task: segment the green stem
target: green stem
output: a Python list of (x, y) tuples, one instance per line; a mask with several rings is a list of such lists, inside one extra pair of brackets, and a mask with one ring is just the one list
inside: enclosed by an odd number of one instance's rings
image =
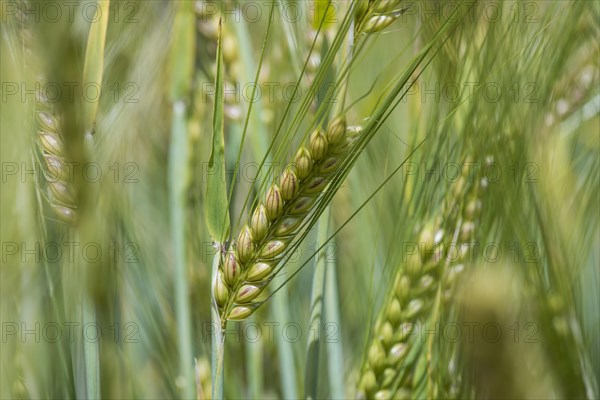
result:
[[(212, 324), (215, 330), (212, 336), (211, 362), (212, 372), (212, 399), (216, 400), (223, 399), (223, 376), (224, 354), (224, 344), (225, 338), (224, 334), (226, 326), (226, 321), (221, 321), (218, 308), (215, 301), (215, 295), (214, 290), (215, 286), (214, 281), (211, 287), (211, 310)], [(212, 272), (212, 277), (213, 281), (216, 279), (218, 271), (220, 259), (220, 251), (217, 251), (213, 259)]]
[(326, 273), (326, 283), (325, 308), (326, 322), (333, 324), (335, 337), (326, 339), (328, 374), (330, 390), (332, 399), (346, 399), (344, 387), (344, 373), (343, 350), (341, 339), (341, 322), (339, 310), (338, 291), (336, 274), (337, 260), (337, 253), (335, 259), (328, 267)]
[[(87, 399), (100, 399), (100, 387), (99, 383), (100, 379), (98, 341), (85, 340), (84, 337), (83, 344), (83, 348), (85, 367), (85, 371), (86, 393)], [(96, 324), (96, 312), (94, 306), (86, 293), (83, 293), (82, 306), (82, 318), (83, 326), (87, 326), (89, 324)]]
[(193, 382), (194, 384), (192, 348), (190, 328), (190, 309), (187, 283), (186, 258), (186, 251), (185, 247), (186, 239), (185, 228), (186, 224), (185, 209), (186, 211), (185, 181), (188, 156), (187, 145), (186, 112), (184, 102), (176, 102), (173, 106), (172, 133), (170, 146), (169, 165), (169, 182), (171, 229), (171, 237), (173, 245), (174, 271), (174, 281), (179, 358), (180, 362), (180, 375), (184, 381), (183, 396), (190, 399), (194, 397)]
[[(281, 378), (281, 385), (283, 397), (287, 399), (295, 399), (299, 397), (296, 379), (296, 364), (294, 360), (294, 353), (291, 341), (287, 340), (284, 335), (280, 334), (275, 336), (277, 337), (277, 345)], [(274, 279), (273, 283), (279, 288), (278, 295), (273, 297), (273, 313), (276, 319), (282, 326), (286, 326), (290, 319), (289, 317), (290, 313), (288, 308), (289, 302), (287, 287), (284, 283), (283, 276), (278, 275)]]
[[(258, 399), (262, 398), (263, 386), (263, 369), (262, 356), (264, 351), (262, 343), (260, 339), (246, 342), (246, 346), (247, 362), (246, 362), (248, 377), (248, 390), (247, 397), (253, 399)], [(248, 321), (256, 326), (259, 326), (255, 317), (251, 317)]]
[[(311, 313), (310, 317), (309, 330), (312, 334), (309, 335), (307, 350), (307, 360), (305, 376), (305, 399), (317, 399), (317, 394), (319, 371), (319, 358), (320, 336), (323, 317), (323, 299), (326, 275), (326, 246), (316, 254), (316, 265), (313, 280), (311, 296)], [(330, 207), (328, 206), (324, 211), (321, 219), (319, 223), (317, 239), (318, 244), (327, 242), (329, 223)], [(313, 329), (316, 325), (316, 331)]]

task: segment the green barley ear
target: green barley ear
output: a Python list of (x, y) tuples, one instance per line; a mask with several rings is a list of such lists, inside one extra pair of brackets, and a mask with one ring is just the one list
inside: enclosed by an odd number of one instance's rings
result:
[[(313, 208), (317, 199), (335, 175), (337, 169), (330, 167), (343, 159), (357, 138), (356, 132), (346, 130), (349, 134), (337, 139), (337, 143), (329, 143), (326, 132), (317, 129), (310, 137), (306, 146), (302, 146), (297, 152), (293, 162), (288, 165), (278, 179), (279, 184), (270, 185), (262, 202), (257, 204), (251, 214), (248, 224), (241, 229), (235, 244), (235, 252), (228, 252), (219, 269), (224, 278), (216, 281), (215, 291), (220, 295), (218, 302), (222, 319), (241, 320), (252, 313), (260, 304), (256, 299), (271, 279), (276, 270), (275, 266), (283, 256)], [(329, 131), (338, 130), (344, 123), (337, 121)], [(339, 137), (339, 132), (332, 132)]]
[[(358, 387), (360, 398), (412, 398), (417, 394), (413, 392), (413, 382), (420, 382), (423, 371), (415, 366), (421, 352), (422, 344), (412, 330), (426, 322), (434, 305), (434, 299), (438, 290), (444, 293), (449, 285), (454, 282), (446, 278), (449, 270), (461, 264), (463, 257), (450, 259), (449, 250), (454, 247), (465, 245), (472, 241), (476, 219), (480, 210), (470, 199), (477, 199), (480, 188), (479, 181), (470, 182), (468, 176), (464, 175), (453, 185), (437, 216), (435, 213), (424, 225), (416, 236), (418, 251), (407, 256), (395, 275), (388, 299), (378, 317), (372, 336), (372, 340), (359, 378)], [(455, 261), (455, 266), (450, 266), (450, 260)]]

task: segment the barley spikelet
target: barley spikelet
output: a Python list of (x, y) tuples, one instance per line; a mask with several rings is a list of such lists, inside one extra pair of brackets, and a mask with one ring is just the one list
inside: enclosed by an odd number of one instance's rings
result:
[(289, 245), (302, 229), (303, 224), (317, 203), (318, 198), (336, 174), (338, 167), (359, 137), (360, 129), (346, 126), (344, 118), (339, 117), (331, 121), (326, 132), (319, 128), (313, 132), (307, 144), (299, 149), (294, 159), (280, 176), (278, 182), (271, 185), (262, 199), (251, 212), (249, 220), (238, 235), (235, 250), (230, 246), (220, 265), (215, 285), (216, 300), (223, 321), (246, 319), (260, 304), (257, 298), (274, 276), (278, 262), (284, 257)]
[(411, 252), (403, 266), (398, 269), (392, 288), (392, 293), (379, 315), (359, 382), (359, 397), (372, 399), (411, 398), (412, 383), (415, 379), (414, 374), (414, 364), (420, 351), (421, 342), (414, 333), (414, 329), (426, 321), (435, 298), (435, 293), (441, 285), (442, 290), (451, 285), (463, 268), (462, 263), (467, 256), (469, 243), (473, 237), (476, 220), (481, 210), (481, 204), (477, 194), (480, 189), (480, 182), (468, 182), (467, 176), (463, 175), (450, 192), (439, 215), (432, 218), (418, 234), (417, 252)]
[(66, 223), (72, 223), (76, 220), (77, 198), (65, 167), (65, 150), (62, 138), (62, 133), (60, 118), (50, 100), (46, 97), (41, 88), (48, 83), (44, 73), (39, 70), (40, 63), (36, 56), (36, 52), (33, 46), (33, 31), (27, 18), (27, 14), (23, 11), (27, 9), (27, 2), (22, 2), (18, 8), (17, 17), (21, 23), (21, 30), (26, 71), (33, 77), (36, 85), (35, 109), (34, 113), (35, 139), (44, 174), (46, 188), (45, 195), (57, 218)]
[(391, 25), (403, 12), (405, 12), (408, 6), (403, 7), (403, 0), (369, 0), (367, 1), (361, 1), (357, 2), (355, 14), (355, 19), (356, 33), (360, 33), (369, 34), (379, 32)]

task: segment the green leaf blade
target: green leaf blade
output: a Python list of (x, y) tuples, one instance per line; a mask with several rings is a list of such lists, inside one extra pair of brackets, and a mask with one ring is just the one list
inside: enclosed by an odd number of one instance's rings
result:
[(215, 241), (222, 243), (227, 240), (229, 233), (230, 220), (229, 215), (225, 175), (218, 172), (225, 170), (224, 115), (223, 82), (223, 65), (221, 44), (221, 20), (219, 26), (217, 53), (217, 70), (215, 84), (215, 101), (213, 113), (213, 123), (212, 146), (208, 167), (207, 186), (206, 194), (205, 211), (206, 223), (210, 234)]

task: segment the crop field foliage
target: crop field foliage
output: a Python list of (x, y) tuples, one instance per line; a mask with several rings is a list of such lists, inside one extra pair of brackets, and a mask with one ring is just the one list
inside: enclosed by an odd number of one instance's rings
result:
[(159, 0), (1, 1), (0, 9), (1, 302), (0, 398), (371, 399), (598, 398), (600, 370), (600, 229), (600, 3), (596, 1), (458, 0), (328, 0), (168, 1)]

